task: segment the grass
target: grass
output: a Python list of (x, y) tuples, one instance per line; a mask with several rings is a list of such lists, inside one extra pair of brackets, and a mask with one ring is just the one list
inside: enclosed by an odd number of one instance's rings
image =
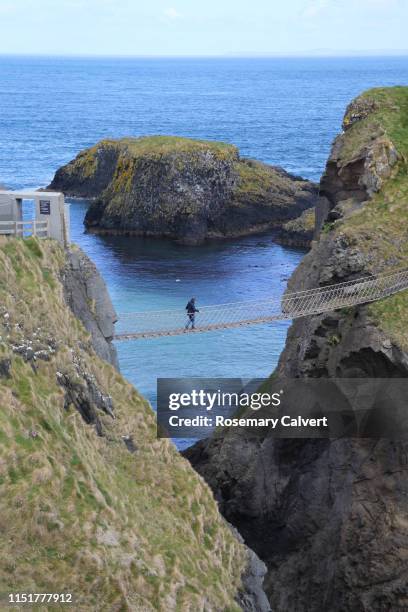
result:
[(238, 164), (237, 169), (240, 177), (239, 192), (242, 194), (247, 194), (267, 191), (271, 186), (272, 178), (276, 180), (276, 172), (271, 168), (261, 163), (253, 161), (244, 161)]
[[(360, 96), (360, 100), (373, 102), (374, 110), (364, 119), (355, 123), (347, 132), (347, 136), (344, 140), (341, 157), (342, 161), (350, 160), (371, 140), (373, 136), (381, 132), (390, 138), (400, 154), (406, 158), (408, 151), (408, 87), (393, 87), (391, 88), (377, 88), (369, 90)], [(350, 122), (350, 115), (346, 114), (344, 121), (346, 127)]]
[(369, 310), (371, 314), (385, 332), (389, 334), (394, 341), (400, 346), (406, 350), (408, 349), (408, 291), (405, 291), (370, 305)]
[[(272, 196), (276, 194), (278, 201), (284, 194), (293, 194), (295, 186), (290, 178), (279, 172), (274, 168), (256, 160), (242, 159), (235, 164), (235, 169), (238, 175), (239, 179), (234, 199), (237, 202), (243, 201), (245, 203), (248, 198), (260, 196), (264, 198), (267, 193)], [(273, 198), (271, 198), (271, 205), (277, 205)]]
[(107, 139), (101, 141), (94, 146), (80, 153), (76, 159), (64, 168), (70, 173), (77, 173), (84, 178), (90, 178), (97, 169), (98, 161), (98, 153), (102, 148), (118, 150), (119, 156), (120, 168), (123, 172), (128, 161), (142, 157), (155, 158), (171, 154), (188, 154), (192, 160), (195, 155), (209, 152), (219, 159), (234, 159), (238, 157), (238, 151), (236, 147), (227, 143), (215, 141), (198, 140), (174, 136), (147, 136), (136, 138)]
[[(31, 242), (6, 238), (0, 238), (0, 330), (2, 354), (12, 360), (11, 379), (0, 379), (0, 530), (2, 534), (2, 553), (0, 557), (0, 582), (4, 591), (64, 591), (69, 584), (78, 598), (77, 610), (100, 609), (170, 610), (169, 593), (173, 596), (175, 609), (194, 610), (202, 608), (204, 598), (212, 609), (238, 610), (234, 601), (246, 561), (246, 550), (233, 536), (221, 517), (210, 490), (168, 440), (156, 440), (155, 416), (145, 400), (109, 365), (99, 359), (92, 350), (87, 333), (65, 305), (60, 278), (65, 253), (52, 241)], [(116, 420), (100, 412), (104, 436), (100, 438), (74, 408), (64, 409), (64, 391), (58, 383), (57, 372), (63, 372), (77, 384), (85, 385), (81, 372), (94, 376), (99, 389), (112, 397)], [(12, 345), (33, 337), (39, 340), (56, 339), (59, 347), (49, 362), (37, 361), (35, 370), (12, 351)], [(132, 435), (138, 450), (132, 455), (123, 444), (123, 435)], [(10, 329), (5, 333), (2, 314), (6, 310), (10, 316)]]
[(323, 225), (322, 230), (321, 230), (323, 234), (327, 234), (333, 231), (335, 227), (335, 222), (325, 222)]
[[(315, 227), (315, 209), (311, 208), (304, 211), (298, 218), (291, 220), (284, 224), (284, 229), (288, 231), (313, 232)], [(327, 231), (324, 227), (322, 231)]]
[(222, 142), (216, 141), (198, 140), (174, 136), (146, 136), (138, 138), (124, 138), (117, 141), (109, 141), (114, 145), (122, 147), (126, 147), (130, 154), (137, 156), (141, 155), (146, 156), (153, 154), (165, 155), (171, 153), (189, 153), (210, 151), (217, 156), (222, 157), (237, 156), (237, 148), (233, 145)]

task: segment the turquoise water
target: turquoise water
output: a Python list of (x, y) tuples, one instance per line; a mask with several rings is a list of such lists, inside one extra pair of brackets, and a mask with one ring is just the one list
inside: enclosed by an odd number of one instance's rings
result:
[[(83, 233), (82, 221), (87, 207), (86, 202), (71, 201), (72, 239), (83, 247), (103, 273), (116, 308), (121, 312), (178, 308), (183, 309), (189, 298), (195, 294), (199, 306), (225, 302), (264, 299), (283, 292), (288, 277), (303, 255), (303, 251), (282, 247), (274, 243), (269, 235), (247, 237), (232, 241), (213, 242), (199, 247), (182, 246), (170, 241), (121, 237), (97, 236)], [(269, 375), (275, 366), (286, 336), (287, 321), (239, 329), (116, 343), (122, 372), (155, 404), (157, 377), (201, 376), (206, 377), (261, 377)]]
[[(408, 83), (408, 63), (406, 58), (178, 59), (83, 59), (0, 57), (0, 182), (12, 188), (48, 185), (57, 167), (71, 159), (82, 149), (105, 137), (150, 134), (172, 134), (227, 141), (238, 145), (242, 154), (280, 165), (293, 172), (318, 181), (333, 139), (339, 130), (345, 107), (353, 97), (368, 87)], [(281, 247), (273, 243), (271, 236), (257, 236), (196, 247), (186, 247), (162, 240), (91, 236), (83, 233), (84, 202), (76, 201), (71, 205), (72, 237), (94, 260), (106, 280), (117, 311), (143, 310), (184, 306), (188, 298), (195, 294), (200, 304), (267, 298), (283, 291), (287, 278), (303, 256), (301, 251)], [(157, 376), (187, 376), (264, 377), (273, 370), (285, 340), (287, 322), (250, 328), (118, 344), (120, 363), (123, 373), (154, 403)]]

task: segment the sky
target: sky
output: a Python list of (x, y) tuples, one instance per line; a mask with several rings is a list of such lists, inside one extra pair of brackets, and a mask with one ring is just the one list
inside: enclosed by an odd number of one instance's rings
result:
[(239, 56), (275, 54), (286, 55), (370, 53), (395, 53), (407, 51), (406, 28), (408, 21), (408, 0), (201, 0), (75, 0), (0, 0), (0, 54), (17, 54), (161, 56), (193, 56), (226, 55)]

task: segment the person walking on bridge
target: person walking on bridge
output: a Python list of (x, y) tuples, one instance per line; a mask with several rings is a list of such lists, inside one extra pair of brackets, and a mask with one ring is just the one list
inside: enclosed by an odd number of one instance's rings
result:
[(188, 319), (187, 324), (186, 322), (185, 330), (188, 330), (190, 324), (192, 329), (195, 329), (195, 313), (199, 312), (195, 305), (195, 297), (192, 297), (188, 303), (187, 302), (186, 308)]

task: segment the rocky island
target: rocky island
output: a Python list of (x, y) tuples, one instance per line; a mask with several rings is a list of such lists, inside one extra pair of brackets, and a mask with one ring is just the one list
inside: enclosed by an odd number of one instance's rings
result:
[[(266, 587), (272, 609), (289, 611), (396, 610), (407, 606), (408, 502), (407, 441), (382, 439), (278, 440), (269, 435), (257, 440), (238, 439), (227, 435), (224, 439), (202, 441), (185, 453), (211, 486), (225, 517), (234, 524), (268, 567)], [(376, 273), (408, 268), (408, 87), (369, 90), (352, 102), (345, 113), (342, 132), (335, 141), (320, 186), (321, 197), (317, 205), (317, 230), (321, 234), (289, 281), (289, 290), (302, 290), (371, 275)], [(348, 377), (408, 377), (408, 295), (406, 291), (377, 302), (296, 320), (291, 327), (277, 369), (279, 375), (291, 378)]]
[(94, 232), (150, 236), (166, 236), (190, 244), (198, 244), (209, 238), (233, 237), (278, 227), (314, 205), (317, 192), (314, 184), (288, 173), (281, 169), (257, 161), (241, 158), (236, 147), (225, 143), (194, 140), (176, 137), (155, 136), (114, 140), (105, 140), (82, 152), (72, 161), (58, 170), (49, 188), (62, 191), (67, 195), (93, 199), (85, 219), (87, 230)]

